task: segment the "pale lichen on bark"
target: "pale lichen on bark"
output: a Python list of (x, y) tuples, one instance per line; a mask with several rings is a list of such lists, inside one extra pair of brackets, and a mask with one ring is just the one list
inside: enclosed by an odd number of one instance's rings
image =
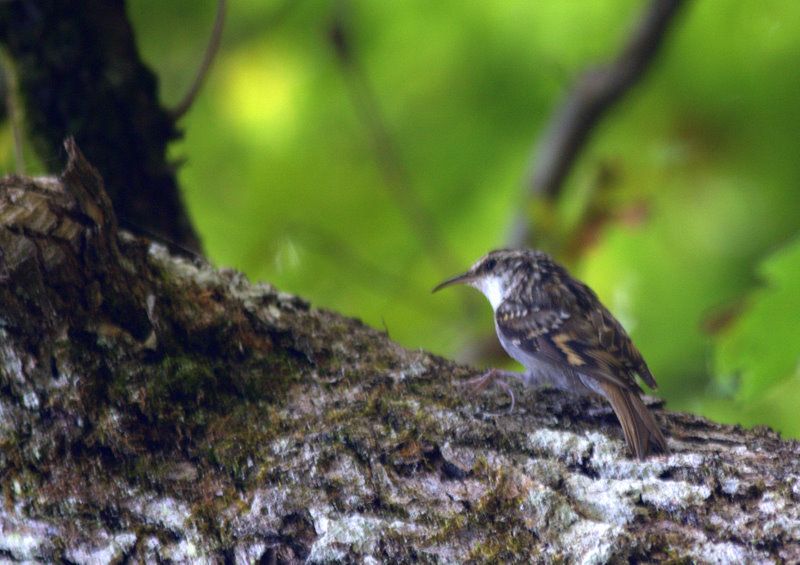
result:
[(524, 391), (514, 414), (486, 415), (488, 404), (501, 396), (468, 397), (457, 384), (474, 371), (427, 353), (403, 349), (380, 332), (265, 285), (250, 284), (242, 275), (171, 256), (165, 249), (118, 233), (102, 184), (72, 144), (70, 166), (60, 179), (7, 178), (0, 183), (0, 337), (0, 483), (5, 501), (0, 512), (0, 559), (87, 563), (138, 560), (269, 562), (412, 561), (444, 562), (553, 561), (600, 563), (609, 561), (788, 562), (800, 560), (800, 446), (766, 429), (747, 431), (683, 414), (658, 412), (674, 453), (640, 462), (629, 457), (611, 409), (604, 404), (551, 391)]

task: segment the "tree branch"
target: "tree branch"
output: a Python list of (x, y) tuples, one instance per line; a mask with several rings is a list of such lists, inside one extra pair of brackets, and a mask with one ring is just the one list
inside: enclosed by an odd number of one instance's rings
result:
[(118, 231), (101, 179), (72, 143), (66, 146), (71, 162), (61, 177), (0, 179), (0, 489), (0, 558), (6, 561), (93, 562), (529, 562), (798, 562), (800, 555), (800, 445), (763, 428), (747, 431), (684, 414), (655, 410), (673, 454), (636, 462), (628, 456), (617, 422), (607, 404), (558, 392), (522, 390), (514, 414), (486, 415), (503, 393), (466, 398), (459, 384), (476, 372), (422, 351), (406, 351), (378, 331), (263, 284), (251, 285), (240, 274), (186, 261)]
[[(663, 44), (665, 36), (684, 2), (680, 0), (651, 0), (645, 13), (616, 59), (608, 65), (586, 71), (578, 80), (570, 93), (552, 117), (536, 149), (532, 167), (526, 184), (530, 198), (542, 197), (552, 200), (559, 194), (565, 179), (577, 157), (589, 138), (594, 127), (602, 118), (643, 76)], [(530, 244), (531, 234), (530, 219), (524, 213), (515, 218), (510, 239), (512, 248)]]

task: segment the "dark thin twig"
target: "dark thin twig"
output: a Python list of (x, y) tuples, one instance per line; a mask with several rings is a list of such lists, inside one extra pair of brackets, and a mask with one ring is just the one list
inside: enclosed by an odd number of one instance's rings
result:
[(370, 85), (365, 73), (353, 51), (349, 36), (345, 28), (340, 6), (330, 28), (330, 41), (342, 69), (347, 88), (359, 117), (368, 130), (378, 164), (393, 198), (409, 222), (417, 231), (418, 237), (433, 259), (447, 269), (451, 269), (453, 256), (447, 248), (435, 221), (422, 204), (412, 188), (411, 181), (380, 110), (376, 95)]
[(217, 10), (213, 27), (201, 64), (196, 74), (193, 82), (181, 101), (170, 111), (171, 117), (176, 121), (180, 119), (191, 107), (205, 80), (209, 72), (220, 46), (225, 19), (226, 11), (226, 0), (218, 0), (217, 5)]
[[(581, 75), (570, 93), (551, 119), (545, 133), (536, 147), (535, 156), (527, 184), (529, 198), (542, 197), (553, 199), (559, 194), (565, 179), (577, 157), (589, 138), (594, 127), (610, 108), (624, 96), (642, 77), (662, 45), (665, 35), (684, 1), (680, 0), (652, 0), (646, 11), (617, 58), (608, 65), (588, 70)], [(509, 241), (511, 246), (523, 246), (530, 243), (531, 235), (530, 219), (522, 213), (516, 218)]]

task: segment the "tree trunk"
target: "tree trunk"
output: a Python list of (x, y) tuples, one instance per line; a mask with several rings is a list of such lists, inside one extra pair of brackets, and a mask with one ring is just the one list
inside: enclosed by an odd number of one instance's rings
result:
[(167, 161), (167, 144), (180, 136), (172, 117), (159, 105), (156, 76), (141, 61), (123, 0), (25, 0), (0, 2), (0, 45), (7, 50), (16, 67), (29, 137), (47, 170), (56, 171), (60, 165), (62, 140), (73, 135), (95, 166), (101, 171), (121, 222), (133, 231), (154, 235), (199, 252), (200, 244), (183, 205), (176, 178), (176, 165)]
[(242, 275), (177, 258), (120, 231), (99, 177), (69, 141), (70, 164), (60, 178), (6, 178), (0, 182), (0, 475), (4, 503), (0, 512), (0, 554), (4, 559), (86, 563), (135, 560), (270, 562), (410, 561), (449, 562), (554, 561), (600, 563), (609, 561), (790, 562), (800, 561), (800, 445), (764, 428), (747, 431), (689, 415), (656, 411), (674, 453), (640, 462), (628, 456), (614, 415), (606, 404), (553, 391), (525, 391), (514, 414), (487, 415), (487, 407), (502, 395), (467, 396), (457, 384), (475, 371), (424, 352), (404, 350), (378, 331), (263, 284), (251, 285)]

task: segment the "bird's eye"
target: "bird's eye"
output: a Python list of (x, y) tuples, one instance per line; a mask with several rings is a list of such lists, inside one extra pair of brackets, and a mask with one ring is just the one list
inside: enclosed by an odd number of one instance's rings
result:
[(488, 259), (484, 264), (484, 269), (487, 271), (492, 271), (495, 267), (497, 263), (496, 259)]

